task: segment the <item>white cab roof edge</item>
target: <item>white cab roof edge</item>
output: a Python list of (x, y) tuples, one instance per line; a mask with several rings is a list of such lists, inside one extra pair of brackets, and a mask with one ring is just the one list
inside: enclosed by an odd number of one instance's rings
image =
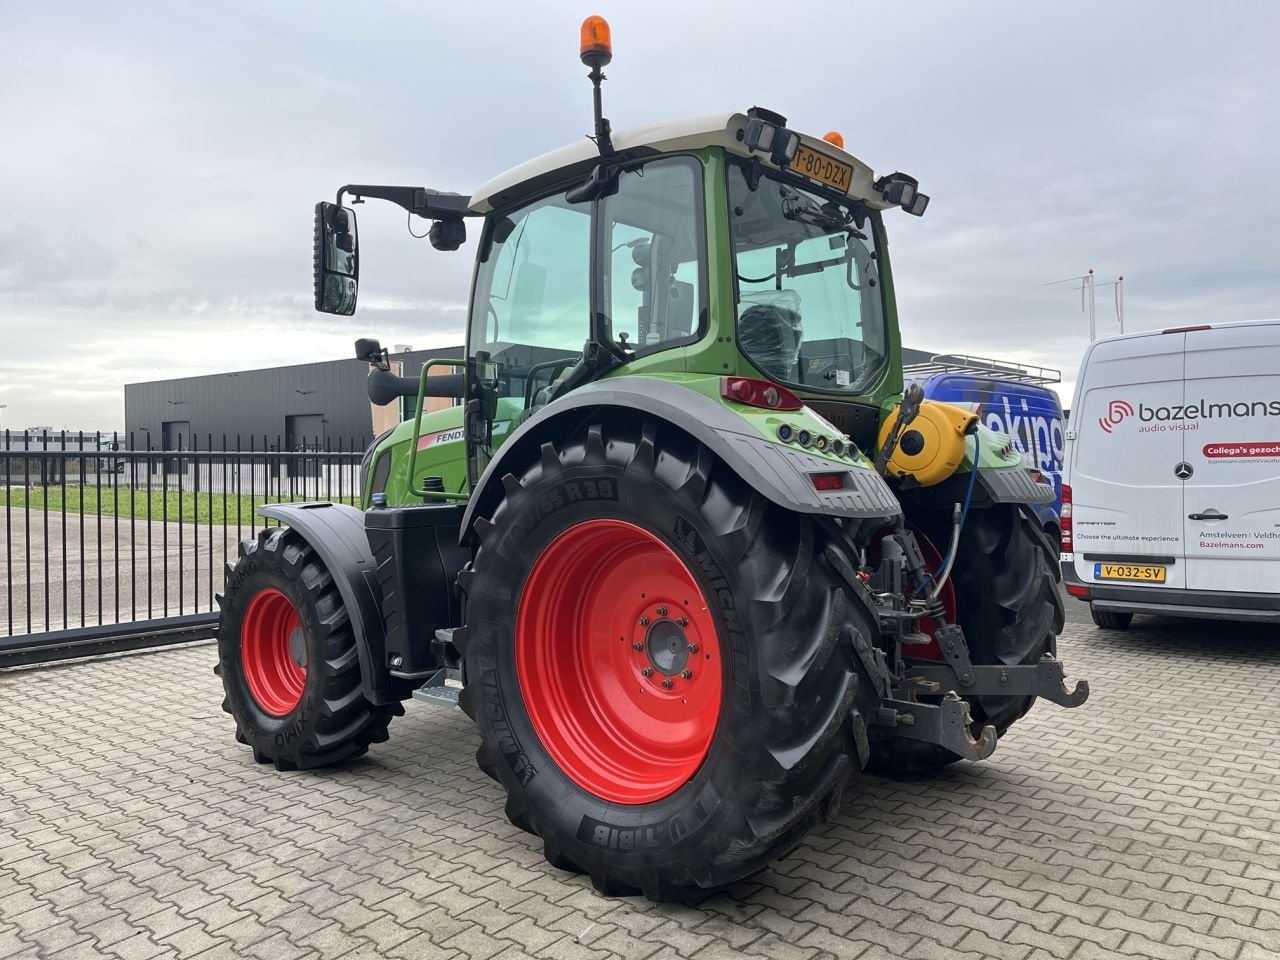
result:
[[(663, 153), (717, 146), (739, 156), (757, 156), (766, 167), (773, 167), (766, 156), (751, 153), (737, 137), (744, 130), (748, 119), (743, 113), (722, 113), (693, 117), (624, 129), (611, 134), (614, 147), (617, 152), (637, 149)], [(493, 199), (527, 182), (572, 165), (585, 162), (599, 156), (595, 143), (585, 138), (579, 141), (533, 158), (493, 178), (473, 193), (470, 208), (474, 213), (484, 214), (493, 209)], [(803, 144), (853, 166), (854, 171), (847, 194), (875, 209), (886, 209), (890, 206), (874, 188), (875, 175), (872, 168), (824, 140), (801, 134)]]

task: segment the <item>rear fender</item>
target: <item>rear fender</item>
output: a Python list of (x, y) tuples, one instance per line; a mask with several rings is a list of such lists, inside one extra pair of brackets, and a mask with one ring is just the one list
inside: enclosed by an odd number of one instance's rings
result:
[(358, 653), (364, 697), (372, 703), (383, 704), (401, 700), (403, 694), (385, 666), (385, 635), (381, 609), (381, 593), (376, 577), (376, 568), (364, 527), (364, 514), (354, 507), (326, 502), (268, 504), (259, 508), (259, 515), (276, 520), (297, 532), (316, 552), (331, 574), (349, 615)]
[(669, 423), (700, 442), (765, 498), (789, 510), (800, 513), (853, 518), (892, 518), (901, 514), (901, 507), (889, 486), (871, 469), (849, 466), (843, 490), (818, 491), (808, 475), (833, 471), (833, 461), (810, 454), (798, 447), (771, 442), (724, 404), (677, 382), (648, 377), (620, 377), (588, 384), (547, 406), (522, 424), (499, 450), (478, 481), (461, 525), (461, 536), (466, 537), (477, 517), (491, 516), (502, 496), (502, 477), (508, 473), (518, 474), (538, 457), (543, 442), (559, 443), (601, 409), (622, 410), (638, 419)]

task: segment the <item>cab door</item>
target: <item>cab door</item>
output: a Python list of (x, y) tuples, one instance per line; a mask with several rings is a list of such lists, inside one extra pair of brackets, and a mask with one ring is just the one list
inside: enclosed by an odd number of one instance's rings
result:
[(1197, 429), (1186, 432), (1186, 462), (1191, 472), (1184, 484), (1187, 585), (1188, 589), (1280, 594), (1280, 324), (1251, 325), (1188, 331), (1185, 362), (1188, 414), (1195, 413)]
[[(1071, 412), (1073, 443), (1070, 481), (1073, 499), (1074, 569), (1084, 583), (1116, 583), (1114, 576), (1136, 575), (1119, 583), (1169, 589), (1185, 586), (1183, 538), (1183, 484), (1175, 472), (1183, 457), (1183, 433), (1161, 418), (1183, 404), (1183, 332), (1122, 338), (1096, 343), (1087, 356), (1076, 406)], [(1162, 567), (1164, 580), (1137, 578), (1134, 566)]]

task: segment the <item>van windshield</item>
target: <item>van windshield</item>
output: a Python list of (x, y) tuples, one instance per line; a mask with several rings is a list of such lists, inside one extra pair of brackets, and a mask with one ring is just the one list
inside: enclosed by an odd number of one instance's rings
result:
[(749, 360), (770, 379), (811, 390), (858, 393), (883, 365), (887, 355), (887, 342), (871, 212), (858, 203), (834, 199), (767, 175), (752, 176), (746, 165), (733, 163), (728, 176), (732, 237), (735, 260), (738, 343)]

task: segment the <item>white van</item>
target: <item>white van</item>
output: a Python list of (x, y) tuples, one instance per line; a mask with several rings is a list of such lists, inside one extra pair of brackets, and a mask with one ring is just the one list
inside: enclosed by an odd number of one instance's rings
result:
[(1125, 629), (1136, 613), (1280, 623), (1280, 320), (1177, 328), (1098, 340), (1085, 351), (1067, 430), (1061, 558), (1066, 590), (1089, 605), (1098, 626)]

